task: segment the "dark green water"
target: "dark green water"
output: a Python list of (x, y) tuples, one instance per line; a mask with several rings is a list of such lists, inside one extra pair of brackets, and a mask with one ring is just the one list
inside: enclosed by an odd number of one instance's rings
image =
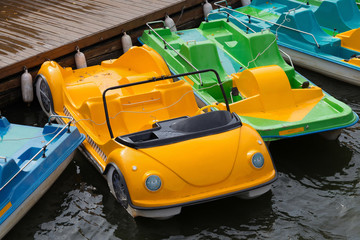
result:
[[(327, 141), (317, 136), (311, 136), (271, 143), (270, 150), (279, 174), (278, 179), (273, 185), (272, 191), (257, 199), (251, 200), (241, 200), (234, 197), (204, 204), (184, 208), (181, 214), (169, 220), (163, 221), (144, 219), (132, 219), (110, 194), (105, 180), (80, 153), (76, 154), (73, 161), (47, 193), (9, 233), (4, 239), (169, 239), (173, 240), (182, 239), (327, 239), (360, 239), (360, 136), (359, 123), (345, 130), (337, 141)], [(298, 68), (301, 73), (329, 93), (352, 107), (360, 115), (360, 88), (353, 86)], [(47, 121), (36, 103), (29, 109), (20, 103), (1, 110), (10, 122), (32, 125), (36, 124), (41, 126)]]

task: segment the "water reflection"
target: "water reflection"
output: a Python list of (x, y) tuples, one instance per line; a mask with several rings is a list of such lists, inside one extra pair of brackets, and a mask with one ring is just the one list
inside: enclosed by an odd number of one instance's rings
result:
[[(358, 239), (360, 235), (358, 224), (360, 220), (360, 125), (356, 124), (343, 132), (337, 141), (327, 141), (316, 135), (275, 142), (270, 145), (270, 150), (279, 173), (278, 179), (273, 185), (272, 191), (257, 199), (251, 200), (242, 200), (234, 197), (184, 208), (181, 214), (167, 221), (158, 221), (144, 218), (132, 219), (110, 194), (105, 180), (88, 162), (80, 153), (76, 154), (75, 159), (69, 166), (50, 190), (20, 222), (10, 232), (4, 239), (156, 239), (285, 239)], [(360, 114), (360, 89), (310, 72), (305, 72), (311, 80), (322, 87), (328, 92), (351, 106), (356, 112)], [(11, 122), (42, 126), (47, 120), (36, 104), (27, 110), (21, 103), (1, 111)]]
[(271, 204), (272, 193), (270, 192), (263, 196), (254, 200), (242, 200), (235, 197), (225, 199), (198, 205), (183, 208), (182, 214), (167, 221), (157, 221), (146, 219), (137, 219), (138, 234), (137, 238), (142, 239), (151, 233), (151, 239), (216, 239), (230, 237), (236, 238), (243, 237), (250, 238), (257, 235), (259, 231), (271, 227), (275, 219)]
[(342, 171), (348, 164), (352, 157), (352, 150), (338, 141), (329, 141), (317, 135), (309, 135), (296, 138), (292, 138), (271, 143), (270, 147), (270, 151), (275, 161), (278, 170), (282, 172), (287, 172), (292, 178), (300, 179), (306, 176), (313, 178), (324, 176), (331, 176)]

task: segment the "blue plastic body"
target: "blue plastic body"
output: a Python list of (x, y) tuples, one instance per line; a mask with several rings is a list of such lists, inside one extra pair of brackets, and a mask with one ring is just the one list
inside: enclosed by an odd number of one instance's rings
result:
[[(0, 189), (18, 172), (20, 173), (8, 183), (0, 192), (0, 211), (3, 210), (0, 220), (0, 225), (23, 204), (23, 203), (77, 148), (85, 138), (75, 127), (70, 127), (70, 131), (64, 130), (46, 147), (45, 156), (42, 152), (30, 162), (28, 161), (43, 148), (64, 126), (56, 124), (47, 125), (43, 128), (13, 124), (10, 124), (6, 118), (2, 117), (0, 120), (0, 157)], [(28, 162), (29, 164), (22, 170), (21, 170)], [(12, 206), (6, 210), (6, 209), (10, 205)]]

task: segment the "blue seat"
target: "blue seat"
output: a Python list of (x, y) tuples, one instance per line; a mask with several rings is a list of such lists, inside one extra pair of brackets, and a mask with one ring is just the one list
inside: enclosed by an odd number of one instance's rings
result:
[(360, 27), (360, 12), (354, 0), (324, 0), (317, 10), (315, 12), (315, 16), (320, 25), (331, 29), (337, 28), (335, 29), (339, 32), (343, 32), (358, 28)]
[[(310, 10), (306, 8), (301, 8), (295, 11), (291, 11), (288, 15), (282, 14), (277, 23), (281, 24), (282, 22), (284, 26), (286, 26), (312, 34), (315, 38), (320, 47), (333, 46), (340, 46), (340, 39), (334, 38), (323, 31), (316, 19), (314, 13)], [(306, 42), (311, 44), (317, 46), (314, 38), (310, 35), (295, 31), (284, 28), (279, 28), (278, 32), (284, 32), (289, 36), (301, 42)], [(277, 25), (272, 27), (273, 30), (277, 28)], [(288, 21), (284, 21), (285, 16)]]

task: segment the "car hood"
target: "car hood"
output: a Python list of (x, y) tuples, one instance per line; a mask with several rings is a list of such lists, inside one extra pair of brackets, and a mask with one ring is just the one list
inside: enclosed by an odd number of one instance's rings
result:
[(158, 147), (139, 149), (141, 151), (167, 167), (186, 182), (192, 185), (199, 186), (205, 186), (218, 183), (226, 179), (231, 173), (237, 157), (239, 145), (239, 135), (241, 130), (239, 128), (233, 130), (217, 134), (194, 139)]

